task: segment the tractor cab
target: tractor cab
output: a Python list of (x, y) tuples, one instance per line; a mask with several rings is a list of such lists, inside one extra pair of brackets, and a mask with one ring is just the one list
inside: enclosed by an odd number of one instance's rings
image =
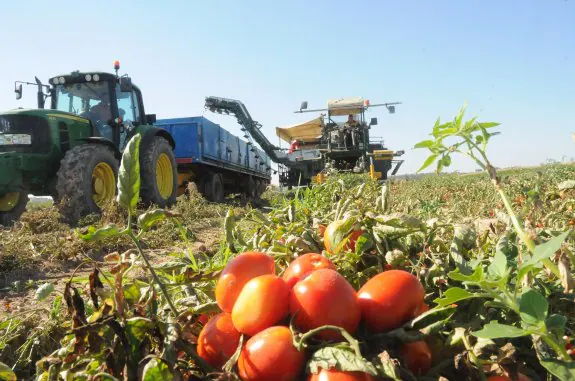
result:
[(57, 76), (50, 79), (52, 86), (52, 109), (67, 112), (90, 120), (94, 128), (94, 136), (98, 136), (113, 142), (121, 151), (125, 145), (130, 131), (140, 124), (145, 124), (141, 91), (131, 83), (131, 79), (126, 76), (118, 77), (117, 72), (120, 63), (115, 62), (116, 75), (102, 72), (87, 72), (83, 73), (76, 71), (68, 75)]

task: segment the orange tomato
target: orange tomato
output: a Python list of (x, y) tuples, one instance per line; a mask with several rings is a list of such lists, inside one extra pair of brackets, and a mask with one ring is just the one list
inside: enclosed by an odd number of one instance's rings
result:
[(322, 368), (318, 374), (313, 374), (308, 377), (308, 381), (375, 381), (374, 377), (366, 373), (357, 371), (353, 372), (345, 371), (341, 371), (333, 368), (328, 370)]
[(276, 275), (268, 274), (256, 277), (247, 282), (238, 297), (231, 313), (232, 320), (235, 327), (240, 332), (251, 336), (277, 323), (288, 315), (289, 309), (288, 299), (290, 290), (284, 281)]
[(418, 312), (420, 307), (424, 301), (425, 292), (423, 286), (415, 276), (408, 272), (401, 270), (389, 270), (378, 274), (373, 277), (359, 290), (357, 294), (362, 316), (366, 324), (367, 328), (373, 332), (385, 332), (397, 328), (415, 316)]
[(291, 289), (295, 284), (309, 273), (322, 268), (328, 268), (336, 270), (335, 265), (327, 258), (321, 254), (313, 253), (307, 253), (293, 260), (283, 274), (282, 278)]
[(197, 345), (197, 351), (198, 355), (215, 368), (221, 368), (235, 352), (239, 344), (240, 334), (233, 325), (230, 314), (226, 313), (221, 313), (212, 317), (203, 328), (199, 335)]
[(322, 224), (321, 223), (318, 227), (318, 233), (320, 237), (323, 237), (325, 233), (327, 226)]
[[(361, 318), (360, 311), (355, 291), (351, 285), (343, 276), (333, 269), (320, 269), (311, 273), (297, 283), (293, 288), (290, 295), (290, 311), (292, 315), (296, 314), (294, 323), (297, 328), (303, 331), (307, 331), (325, 325), (334, 325), (345, 329), (348, 333), (353, 334), (357, 328)], [(320, 331), (317, 336), (326, 340), (336, 340), (342, 338), (338, 332), (331, 330)]]
[(266, 381), (270, 380), (287, 381), (297, 380), (301, 374), (305, 364), (305, 353), (297, 350), (293, 344), (293, 337), (289, 328), (282, 326), (272, 326), (256, 334), (247, 341), (240, 354), (237, 364), (240, 378), (245, 381)]
[(236, 300), (244, 286), (251, 279), (261, 275), (270, 274), (275, 274), (275, 264), (273, 258), (265, 253), (257, 252), (244, 252), (233, 259), (226, 265), (218, 280), (215, 291), (216, 302), (222, 311), (231, 313)]
[(404, 365), (416, 375), (422, 375), (427, 373), (431, 367), (432, 361), (432, 356), (431, 351), (428, 345), (425, 341), (416, 341), (418, 342), (404, 343), (401, 347), (401, 354), (404, 360)]

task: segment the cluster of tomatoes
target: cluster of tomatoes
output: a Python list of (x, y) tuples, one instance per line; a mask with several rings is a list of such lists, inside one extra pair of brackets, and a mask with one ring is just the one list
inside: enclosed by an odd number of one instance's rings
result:
[[(209, 364), (219, 369), (232, 357), (239, 345), (242, 333), (246, 338), (237, 361), (238, 373), (242, 380), (296, 380), (303, 376), (306, 362), (306, 349), (296, 347), (289, 323), (291, 319), (297, 331), (303, 333), (328, 325), (340, 327), (353, 336), (361, 321), (370, 332), (377, 333), (386, 332), (399, 327), (428, 309), (424, 301), (424, 288), (417, 278), (408, 272), (401, 270), (389, 270), (375, 275), (358, 291), (338, 272), (334, 264), (325, 256), (315, 253), (304, 254), (293, 260), (281, 275), (277, 275), (275, 262), (270, 255), (259, 252), (243, 252), (228, 263), (218, 279), (215, 291), (216, 302), (222, 311), (209, 319), (198, 336), (197, 353)], [(431, 352), (425, 341), (403, 344), (401, 351), (403, 364), (417, 374), (427, 373), (431, 365)], [(332, 381), (337, 380), (375, 380), (370, 374), (359, 372), (346, 372), (330, 368), (308, 376), (308, 380)], [(313, 336), (326, 341), (338, 342), (343, 339), (339, 331), (333, 330), (320, 330)]]

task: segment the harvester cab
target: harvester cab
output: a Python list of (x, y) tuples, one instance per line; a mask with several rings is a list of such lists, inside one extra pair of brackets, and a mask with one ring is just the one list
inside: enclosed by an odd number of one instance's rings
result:
[[(66, 219), (74, 223), (87, 214), (100, 211), (103, 206), (115, 198), (119, 162), (122, 152), (130, 138), (137, 133), (141, 133), (140, 160), (142, 182), (141, 195), (144, 203), (153, 203), (162, 207), (174, 203), (177, 195), (177, 171), (174, 153), (175, 143), (171, 135), (165, 130), (152, 125), (155, 121), (155, 115), (146, 115), (140, 89), (132, 83), (130, 76), (117, 74), (121, 64), (115, 60), (114, 65), (115, 73), (75, 71), (50, 78), (49, 85), (42, 84), (37, 77), (35, 83), (16, 81), (15, 86), (16, 99), (22, 99), (22, 84), (38, 86), (37, 109), (17, 109), (0, 113), (0, 225), (8, 225), (18, 218), (25, 209), (29, 193), (39, 196), (51, 196)], [(49, 108), (45, 108), (49, 97)]]

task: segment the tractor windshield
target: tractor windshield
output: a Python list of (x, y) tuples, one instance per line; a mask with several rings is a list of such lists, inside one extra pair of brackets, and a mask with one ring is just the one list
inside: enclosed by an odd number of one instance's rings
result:
[(112, 116), (110, 104), (109, 86), (108, 82), (95, 82), (93, 83), (80, 83), (60, 85), (56, 86), (56, 109), (62, 111), (69, 112), (90, 119), (102, 136), (112, 140), (113, 136), (111, 125), (112, 123)]

